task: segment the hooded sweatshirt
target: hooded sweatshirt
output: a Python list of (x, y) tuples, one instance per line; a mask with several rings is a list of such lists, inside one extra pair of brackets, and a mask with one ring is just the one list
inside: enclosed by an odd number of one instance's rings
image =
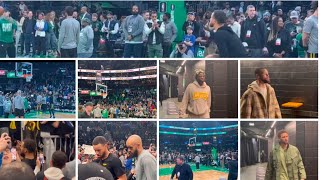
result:
[(65, 178), (61, 169), (55, 167), (51, 167), (49, 168), (45, 171), (43, 172), (39, 172), (36, 177), (36, 180), (43, 180), (45, 176), (48, 180), (60, 180), (62, 179), (67, 180), (67, 178)]
[(224, 58), (227, 57), (245, 57), (247, 56), (246, 51), (240, 39), (236, 33), (229, 27), (225, 25), (221, 27), (214, 33), (214, 41), (217, 45), (219, 53), (219, 56)]
[(248, 87), (248, 88), (241, 98), (241, 109), (240, 107), (241, 114), (241, 118), (282, 118), (280, 108), (276, 96), (274, 89), (268, 84), (266, 84), (267, 92), (266, 90), (266, 95), (264, 98), (264, 94), (262, 90), (258, 85), (256, 81), (253, 81)]
[(190, 113), (196, 115), (203, 115), (210, 112), (211, 102), (211, 90), (209, 86), (207, 86), (205, 81), (201, 87), (198, 82), (194, 80), (194, 82), (188, 85), (185, 91), (182, 102), (182, 106), (180, 110), (184, 115), (186, 112), (186, 110)]

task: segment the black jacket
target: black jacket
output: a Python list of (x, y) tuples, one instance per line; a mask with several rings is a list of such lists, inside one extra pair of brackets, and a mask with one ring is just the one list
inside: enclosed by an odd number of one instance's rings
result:
[(234, 160), (232, 160), (228, 162), (229, 173), (229, 177), (235, 177), (230, 179), (237, 179), (238, 171), (238, 161)]
[(241, 41), (237, 35), (235, 34), (231, 28), (225, 25), (225, 26), (220, 27), (213, 35), (214, 42), (216, 43), (218, 48), (219, 56), (224, 58), (229, 57), (247, 57), (247, 54), (245, 49)]
[[(291, 44), (291, 38), (289, 33), (286, 29), (282, 29), (278, 32), (277, 36), (270, 41), (267, 41), (267, 48), (269, 52), (269, 56), (272, 57), (274, 53), (282, 53), (280, 52), (285, 51), (285, 55), (282, 57), (287, 57), (290, 52)], [(276, 41), (278, 38), (282, 40), (281, 41), (280, 45), (276, 44)], [(269, 32), (267, 37), (268, 37), (270, 32)]]
[[(261, 49), (265, 47), (266, 45), (266, 35), (267, 31), (266, 26), (263, 20), (255, 16), (254, 18), (250, 19), (249, 18), (244, 21), (241, 27), (241, 35), (240, 37), (242, 42), (246, 42), (248, 44), (248, 48), (257, 49)], [(250, 37), (246, 37), (248, 30), (252, 31)]]
[(28, 26), (32, 28), (28, 30), (29, 31), (28, 33), (30, 34), (30, 31), (33, 35), (35, 33), (34, 26), (35, 28), (36, 21), (35, 19), (31, 19), (31, 20), (28, 18), (26, 18), (23, 23), (22, 28), (23, 33), (26, 33), (27, 31), (28, 25), (28, 23), (31, 23), (31, 26)]
[(175, 177), (174, 176), (179, 174), (179, 177), (176, 178), (179, 180), (193, 180), (193, 173), (189, 164), (183, 163), (181, 166), (176, 164), (176, 165), (173, 171), (172, 172), (171, 178)]

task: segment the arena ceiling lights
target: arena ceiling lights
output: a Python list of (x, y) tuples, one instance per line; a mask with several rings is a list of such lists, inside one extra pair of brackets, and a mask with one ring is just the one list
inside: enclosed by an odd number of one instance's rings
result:
[[(142, 79), (146, 79), (157, 78), (157, 77), (156, 73), (155, 75), (147, 75), (141, 76), (125, 77), (102, 77), (101, 80), (108, 81), (112, 80), (116, 81), (121, 80), (131, 80)], [(78, 79), (91, 80), (92, 80), (96, 81), (97, 77), (91, 77), (79, 76)]]
[[(160, 134), (174, 135), (189, 136), (194, 136), (194, 133), (188, 133), (174, 132), (160, 131)], [(225, 132), (215, 132), (211, 133), (197, 133), (197, 136), (201, 136), (216, 135), (223, 135), (228, 133)]]
[(110, 73), (126, 73), (135, 72), (144, 71), (153, 70), (157, 70), (157, 66), (148, 66), (150, 67), (137, 68), (133, 69), (121, 70), (98, 70), (82, 69), (78, 69), (78, 72), (96, 73), (98, 73), (98, 72), (103, 74)]
[(175, 129), (190, 131), (192, 131), (196, 129), (196, 130), (200, 131), (215, 130), (225, 129), (230, 128), (234, 128), (238, 127), (238, 124), (234, 124), (236, 125), (231, 125), (218, 127), (202, 128), (187, 128), (181, 127), (171, 126), (163, 125), (159, 125), (160, 128)]

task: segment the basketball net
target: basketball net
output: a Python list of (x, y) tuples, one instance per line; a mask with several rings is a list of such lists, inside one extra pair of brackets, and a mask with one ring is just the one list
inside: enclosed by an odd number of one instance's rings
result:
[(33, 76), (31, 75), (25, 74), (23, 75), (26, 80), (26, 82), (31, 82)]

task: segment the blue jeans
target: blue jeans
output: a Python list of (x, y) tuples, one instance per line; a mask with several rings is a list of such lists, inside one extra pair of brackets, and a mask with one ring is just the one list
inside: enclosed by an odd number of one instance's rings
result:
[(131, 58), (133, 56), (135, 58), (142, 58), (143, 43), (136, 44), (132, 44), (126, 43), (124, 49), (124, 58)]
[(53, 31), (51, 32), (47, 32), (46, 37), (46, 50), (51, 50), (56, 51), (57, 49), (57, 39)]

